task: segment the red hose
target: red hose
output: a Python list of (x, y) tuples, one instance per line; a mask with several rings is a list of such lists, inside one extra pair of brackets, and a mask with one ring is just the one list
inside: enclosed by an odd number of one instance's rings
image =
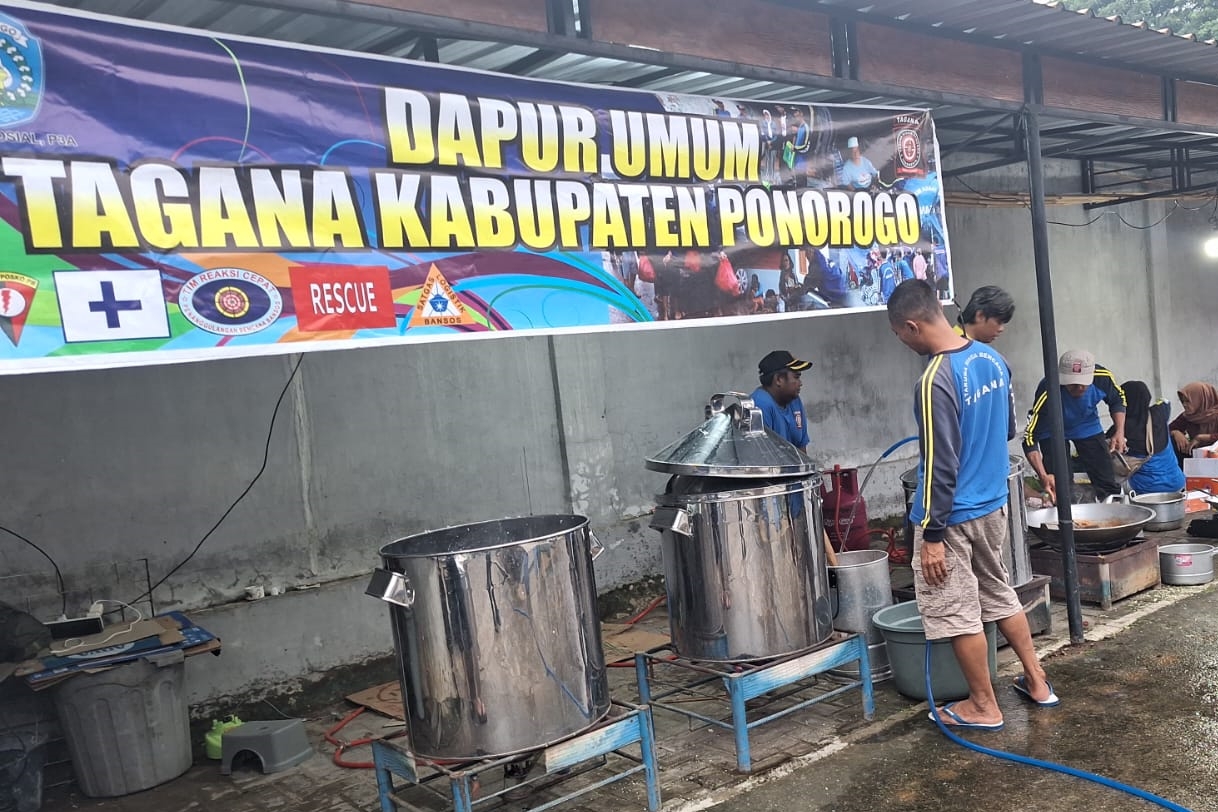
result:
[(628, 626), (635, 625), (666, 601), (666, 596), (662, 595), (655, 598), (640, 612), (626, 621), (624, 625)]
[(357, 708), (348, 714), (334, 726), (325, 732), (324, 739), (336, 747), (332, 760), (335, 765), (346, 768), (359, 769), (374, 769), (375, 763), (368, 761), (348, 761), (343, 758), (344, 751), (354, 747), (367, 745), (377, 740), (386, 740), (404, 736), (405, 730), (385, 736), (377, 737), (368, 737), (348, 742), (338, 739), (335, 735), (349, 723), (365, 711), (363, 706)]

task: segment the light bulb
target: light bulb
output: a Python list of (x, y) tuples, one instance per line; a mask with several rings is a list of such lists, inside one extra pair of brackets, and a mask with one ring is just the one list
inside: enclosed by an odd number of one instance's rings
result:
[(1218, 259), (1218, 234), (1206, 240), (1203, 245), (1203, 250), (1206, 256), (1212, 259)]

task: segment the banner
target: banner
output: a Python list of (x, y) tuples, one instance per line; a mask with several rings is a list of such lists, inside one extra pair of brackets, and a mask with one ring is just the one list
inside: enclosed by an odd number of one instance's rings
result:
[(753, 102), (570, 85), (145, 25), (33, 5), (3, 3), (0, 14), (0, 374), (119, 366), (506, 335), (521, 331), (585, 331), (680, 325), (691, 320), (779, 318), (778, 314), (844, 312), (880, 307), (902, 278), (926, 278), (949, 298), (951, 281), (934, 126), (927, 111)]

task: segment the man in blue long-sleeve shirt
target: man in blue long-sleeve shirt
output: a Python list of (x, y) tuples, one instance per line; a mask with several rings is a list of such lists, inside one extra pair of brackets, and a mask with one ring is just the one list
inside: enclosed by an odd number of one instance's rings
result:
[(923, 280), (908, 280), (897, 287), (887, 304), (891, 330), (907, 347), (930, 359), (915, 388), (915, 409), (921, 451), (916, 490), (910, 516), (915, 528), (913, 566), (917, 601), (927, 639), (949, 639), (969, 688), (969, 698), (938, 709), (941, 721), (948, 726), (987, 730), (1000, 730), (1004, 722), (990, 680), (984, 622), (995, 621), (1025, 669), (1013, 686), (1024, 698), (1043, 708), (1059, 702), (1036, 656), (1027, 620), (1017, 593), (1008, 583), (1002, 555), (1008, 532), (1007, 512), (1009, 461), (1007, 442), (1015, 436), (1015, 417), (1008, 363), (994, 350), (957, 334), (945, 318), (934, 289)]
[[(1116, 479), (1110, 452), (1126, 452), (1125, 423), (1126, 399), (1123, 391), (1110, 371), (1097, 363), (1090, 352), (1083, 350), (1069, 350), (1059, 357), (1063, 429), (1068, 448), (1072, 442), (1080, 463), (1090, 480), (1098, 501), (1122, 490)], [(1043, 411), (1048, 401), (1046, 380), (1042, 379), (1037, 387), (1024, 436), (1023, 448), (1028, 461), (1043, 485), (1051, 501), (1056, 502), (1056, 478), (1050, 459), (1043, 454), (1040, 447), (1051, 435), (1050, 422), (1044, 418)], [(1099, 418), (1098, 407), (1100, 403), (1106, 403), (1114, 428), (1112, 437), (1106, 437)]]

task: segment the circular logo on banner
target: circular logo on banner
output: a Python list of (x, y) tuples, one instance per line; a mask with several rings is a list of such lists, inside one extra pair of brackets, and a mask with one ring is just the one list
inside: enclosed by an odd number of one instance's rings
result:
[(283, 309), (282, 296), (274, 284), (260, 274), (240, 268), (219, 268), (197, 274), (183, 285), (178, 297), (178, 304), (184, 316), (197, 327), (216, 334), (234, 336), (253, 334), (264, 329), (278, 319)]
[(905, 129), (898, 132), (896, 137), (897, 145), (897, 156), (902, 168), (911, 170), (919, 168), (922, 162), (922, 151), (921, 140), (917, 131), (910, 129)]
[(40, 41), (30, 33), (22, 22), (5, 14), (0, 14), (0, 127), (10, 127), (36, 119), (44, 89), (43, 62)]

